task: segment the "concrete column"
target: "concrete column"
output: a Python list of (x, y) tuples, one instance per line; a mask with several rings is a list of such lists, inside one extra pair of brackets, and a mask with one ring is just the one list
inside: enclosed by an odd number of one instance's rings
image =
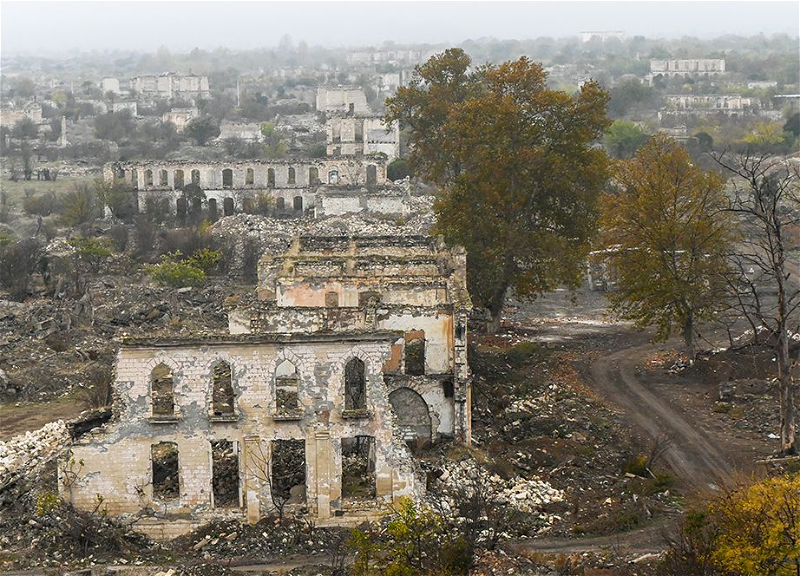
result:
[(316, 477), (315, 481), (317, 497), (317, 516), (321, 519), (326, 519), (331, 517), (330, 500), (332, 457), (333, 453), (329, 431), (319, 431), (315, 433), (316, 453)]

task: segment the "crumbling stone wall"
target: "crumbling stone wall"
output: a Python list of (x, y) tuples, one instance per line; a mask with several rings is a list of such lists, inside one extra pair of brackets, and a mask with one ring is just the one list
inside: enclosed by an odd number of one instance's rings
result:
[[(403, 343), (395, 345), (384, 371), (393, 376), (394, 388), (407, 387), (423, 398), (427, 404), (431, 423), (430, 440), (435, 441), (442, 436), (453, 436), (469, 443), (471, 435), (471, 387), (467, 356), (467, 318), (471, 305), (466, 287), (466, 257), (462, 248), (447, 248), (440, 237), (317, 237), (303, 236), (295, 239), (287, 252), (280, 257), (266, 256), (259, 263), (259, 303), (245, 311), (232, 311), (229, 316), (231, 331), (256, 334), (277, 330), (342, 332), (364, 330), (395, 330), (422, 340), (424, 358), (422, 374), (412, 374), (405, 364)], [(393, 375), (403, 375), (406, 379), (399, 382)]]
[[(94, 507), (98, 493), (111, 514), (133, 514), (141, 516), (148, 532), (157, 535), (161, 526), (175, 517), (191, 518), (188, 528), (210, 518), (232, 516), (255, 520), (274, 507), (269, 483), (269, 453), (272, 440), (302, 440), (305, 444), (306, 507), (322, 522), (336, 511), (348, 508), (341, 495), (341, 439), (367, 435), (375, 439), (376, 507), (402, 496), (416, 496), (422, 488), (416, 479), (414, 464), (396, 428), (382, 369), (401, 333), (382, 331), (347, 335), (331, 334), (240, 337), (180, 341), (140, 340), (125, 342), (118, 354), (116, 388), (119, 414), (112, 423), (73, 446), (74, 465), (71, 473), (61, 473), (60, 493), (77, 507), (86, 509)], [(239, 501), (235, 507), (214, 508), (212, 497), (211, 441), (233, 441), (239, 464)], [(174, 443), (178, 448), (179, 497), (159, 498), (153, 490), (152, 446), (164, 442)], [(366, 411), (351, 416), (344, 411), (344, 365), (353, 357), (365, 362)], [(279, 414), (276, 396), (276, 368), (288, 359), (297, 369), (299, 411), (293, 417)], [(212, 372), (220, 360), (230, 364), (234, 399), (234, 415), (215, 418), (212, 409)], [(174, 386), (174, 413), (171, 418), (153, 412), (151, 377), (154, 368), (163, 365), (171, 368)]]

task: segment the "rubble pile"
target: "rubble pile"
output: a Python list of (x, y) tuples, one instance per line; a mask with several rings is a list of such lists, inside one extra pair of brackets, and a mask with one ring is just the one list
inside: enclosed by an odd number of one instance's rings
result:
[(499, 501), (508, 503), (508, 505), (521, 512), (532, 514), (540, 513), (543, 507), (547, 504), (564, 501), (564, 493), (545, 482), (538, 479), (527, 479), (517, 476), (508, 479), (504, 479), (480, 466), (473, 459), (465, 459), (457, 462), (447, 462), (442, 469), (442, 474), (438, 479), (436, 488), (445, 494), (473, 486), (494, 494)]
[(40, 464), (49, 460), (66, 446), (70, 439), (69, 431), (63, 420), (59, 420), (47, 424), (38, 430), (21, 434), (12, 438), (7, 442), (0, 441), (0, 490), (15, 478), (26, 473)]
[(174, 548), (196, 558), (211, 559), (241, 558), (262, 559), (278, 558), (296, 554), (325, 556), (342, 544), (351, 531), (346, 528), (316, 528), (313, 523), (295, 519), (284, 519), (283, 524), (276, 518), (268, 517), (251, 526), (234, 520), (217, 522), (206, 525), (193, 532), (174, 541)]

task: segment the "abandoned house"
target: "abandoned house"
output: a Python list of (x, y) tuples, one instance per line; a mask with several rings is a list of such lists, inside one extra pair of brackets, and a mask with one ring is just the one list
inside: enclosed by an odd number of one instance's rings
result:
[(383, 117), (377, 114), (329, 113), (326, 122), (327, 144), (327, 156), (357, 156), (384, 153), (389, 161), (399, 157), (400, 151), (399, 125), (395, 122), (387, 129), (383, 122)]
[(283, 257), (264, 257), (259, 265), (259, 299), (251, 305), (229, 310), (230, 335), (177, 339), (127, 339), (121, 344), (116, 367), (114, 417), (110, 423), (78, 440), (58, 471), (61, 496), (80, 508), (93, 509), (100, 495), (109, 514), (134, 516), (137, 528), (156, 538), (172, 538), (214, 518), (238, 518), (254, 523), (265, 514), (285, 510), (305, 511), (321, 523), (357, 522), (380, 512), (380, 507), (402, 496), (418, 496), (424, 488), (410, 448), (448, 435), (470, 441), (470, 385), (466, 354), (467, 299), (464, 249), (445, 247), (440, 237), (298, 237)]
[[(230, 215), (242, 210), (246, 202), (256, 201), (260, 195), (266, 195), (274, 201), (275, 210), (278, 214), (301, 215), (313, 211), (317, 189), (321, 186), (351, 190), (356, 196), (363, 188), (372, 189), (387, 186), (386, 161), (382, 156), (363, 157), (331, 157), (323, 159), (257, 160), (216, 162), (170, 161), (151, 161), (107, 164), (104, 168), (104, 179), (111, 182), (114, 178), (126, 180), (133, 188), (139, 212), (145, 210), (148, 200), (168, 199), (170, 212), (177, 214), (203, 209), (214, 215)], [(182, 190), (189, 184), (195, 184), (203, 190), (205, 199), (195, 196), (190, 200), (197, 205), (190, 205)]]

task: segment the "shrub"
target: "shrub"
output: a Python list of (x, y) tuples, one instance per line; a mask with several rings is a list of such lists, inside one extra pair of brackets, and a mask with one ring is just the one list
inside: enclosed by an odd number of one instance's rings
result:
[(650, 476), (648, 468), (648, 460), (647, 456), (641, 454), (627, 459), (623, 467), (623, 472), (642, 477), (648, 477)]
[(76, 185), (67, 193), (63, 197), (62, 206), (60, 211), (60, 215), (63, 222), (69, 226), (77, 226), (88, 223), (98, 216), (98, 205), (96, 196), (94, 192), (89, 186), (85, 185)]
[(146, 266), (145, 270), (151, 278), (155, 281), (175, 288), (198, 285), (202, 283), (206, 277), (205, 271), (188, 261), (180, 259), (182, 255), (180, 252), (171, 253), (161, 256), (162, 262), (156, 265)]
[(407, 176), (411, 176), (412, 174), (410, 167), (407, 160), (403, 158), (397, 158), (387, 165), (387, 176), (391, 181), (401, 180)]
[(108, 233), (113, 243), (115, 250), (120, 253), (124, 253), (127, 249), (129, 238), (128, 227), (122, 223), (111, 227)]
[(192, 265), (202, 270), (207, 275), (215, 268), (220, 260), (222, 255), (220, 251), (204, 248), (194, 252), (187, 261)]
[(28, 293), (29, 282), (38, 265), (41, 255), (41, 245), (34, 239), (27, 239), (14, 243), (8, 244), (0, 249), (0, 286), (7, 290), (12, 298), (22, 300)]
[(90, 270), (95, 273), (99, 272), (101, 264), (109, 257), (113, 255), (108, 246), (108, 242), (103, 239), (81, 237), (77, 237), (68, 242), (75, 250), (75, 255), (79, 264), (83, 264)]
[(45, 217), (51, 215), (59, 210), (59, 203), (57, 198), (53, 192), (37, 195), (27, 195), (23, 200), (23, 209), (27, 214), (41, 216)]

